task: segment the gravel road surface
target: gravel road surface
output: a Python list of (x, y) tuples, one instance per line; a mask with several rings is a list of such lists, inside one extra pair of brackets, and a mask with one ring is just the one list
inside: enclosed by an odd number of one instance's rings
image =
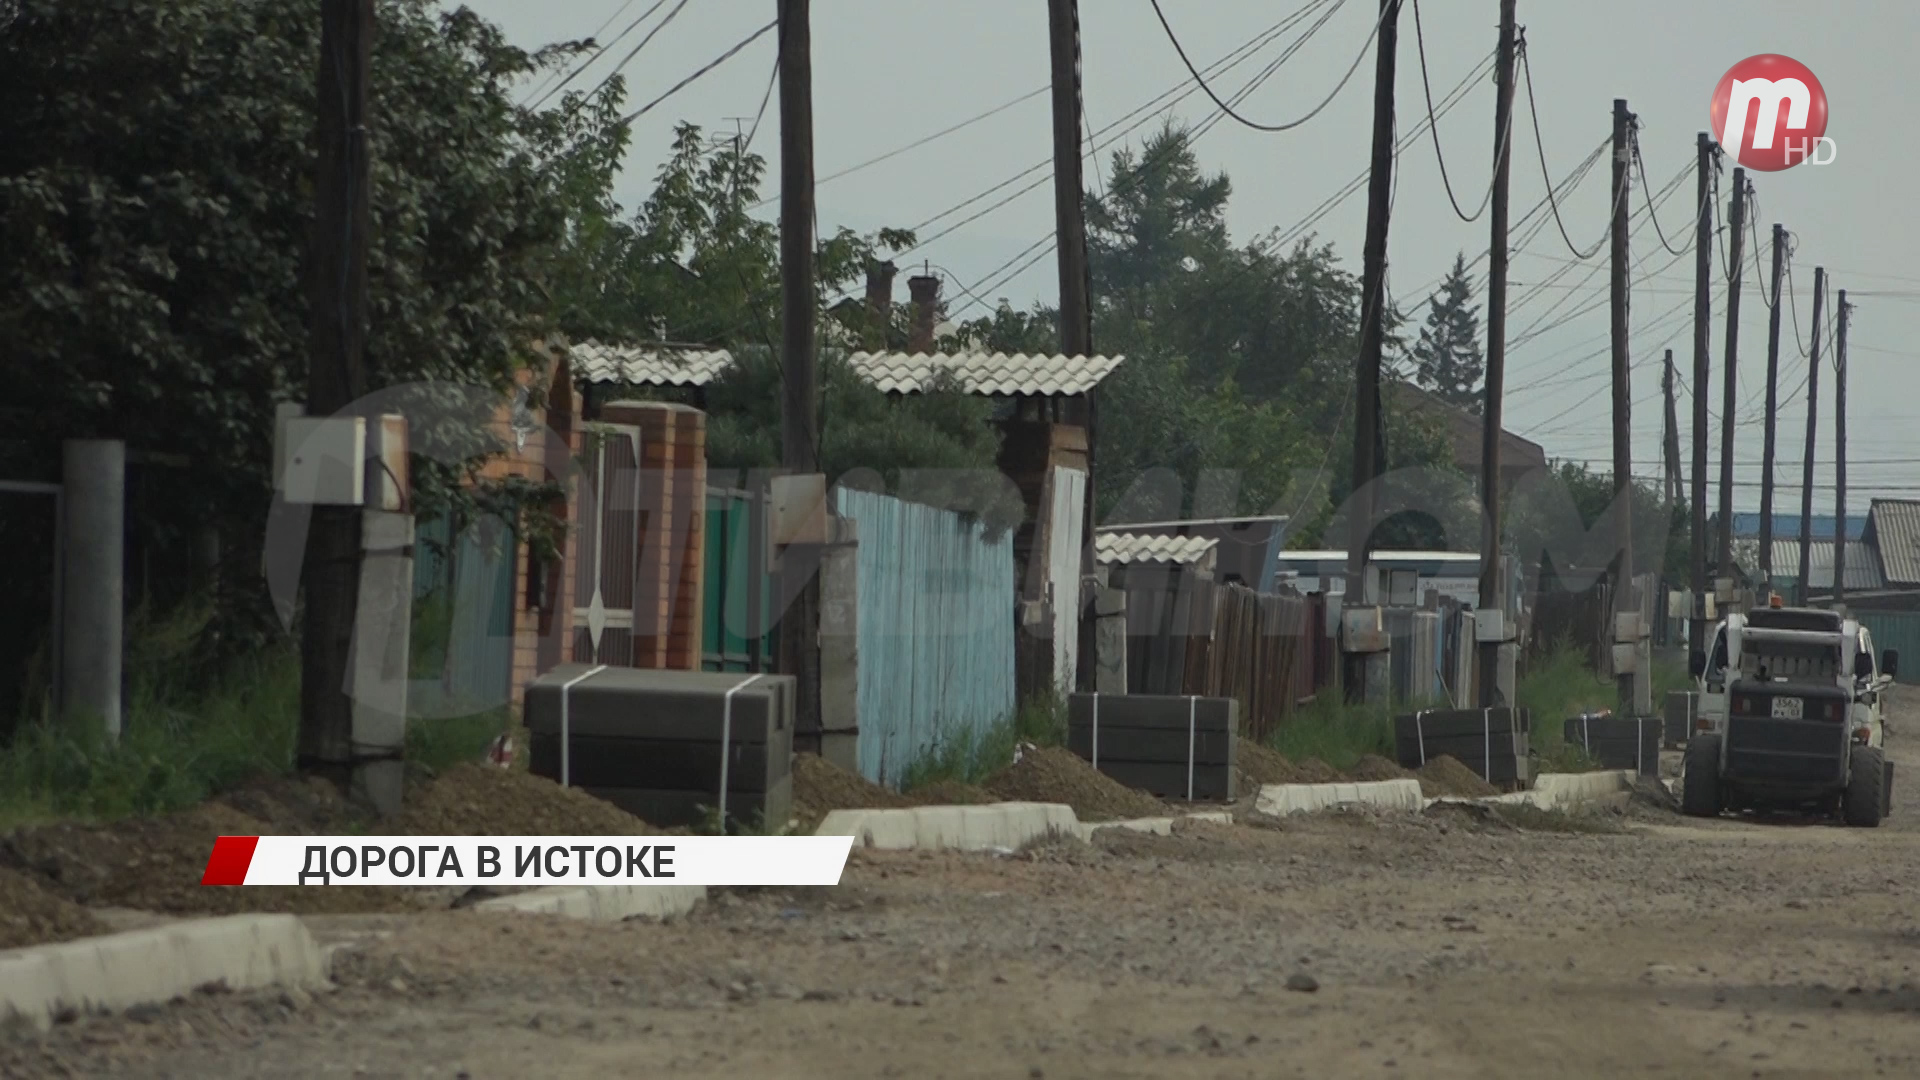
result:
[(1796, 821), (1691, 821), (1644, 806), (1605, 831), (1522, 831), (1461, 809), (1416, 816), (1336, 813), (1269, 826), (1215, 826), (1049, 847), (1015, 856), (856, 853), (838, 889), (730, 891), (685, 920), (605, 925), (471, 913), (314, 918), (327, 940), (351, 940), (330, 994), (214, 995), (116, 1017), (82, 1018), (44, 1035), (0, 1032), (0, 1076), (523, 1078), (864, 1078), (1537, 1077), (1814, 1078), (1920, 1075), (1920, 916), (1907, 894), (1920, 863), (1920, 706), (1897, 702), (1888, 736), (1899, 778), (1893, 819), (1875, 831)]

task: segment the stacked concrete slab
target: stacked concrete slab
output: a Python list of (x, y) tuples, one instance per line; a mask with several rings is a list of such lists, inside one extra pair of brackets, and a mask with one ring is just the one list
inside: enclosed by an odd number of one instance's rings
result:
[[(527, 690), (525, 710), (532, 772), (601, 797), (657, 826), (694, 825), (723, 807), (730, 826), (785, 825), (792, 809), (793, 677), (565, 665), (536, 680)], [(566, 729), (567, 755), (562, 755), (562, 726)]]
[(1238, 797), (1237, 762), (1238, 701), (1228, 698), (1146, 695), (1074, 694), (1069, 699), (1068, 748), (1114, 780), (1163, 798), (1231, 801)]
[(1530, 718), (1527, 710), (1512, 708), (1450, 710), (1427, 710), (1395, 718), (1395, 753), (1399, 764), (1406, 768), (1417, 768), (1441, 756), (1452, 756), (1493, 785), (1508, 787), (1525, 785), (1530, 776)]
[(1598, 764), (1609, 769), (1632, 770), (1643, 776), (1657, 776), (1664, 733), (1664, 721), (1658, 718), (1584, 714), (1564, 720), (1564, 736), (1567, 744), (1579, 746)]
[(1667, 746), (1674, 748), (1684, 747), (1694, 732), (1699, 710), (1699, 693), (1692, 691), (1669, 691), (1664, 702), (1663, 725), (1663, 737)]

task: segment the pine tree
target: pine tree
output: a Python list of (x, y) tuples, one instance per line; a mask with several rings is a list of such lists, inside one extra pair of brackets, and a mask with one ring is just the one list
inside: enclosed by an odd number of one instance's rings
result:
[(1479, 317), (1472, 303), (1472, 291), (1463, 254), (1459, 254), (1449, 275), (1429, 301), (1429, 315), (1411, 352), (1417, 381), (1439, 397), (1456, 406), (1477, 414), (1482, 411), (1481, 393), (1484, 374), (1484, 358), (1479, 341)]

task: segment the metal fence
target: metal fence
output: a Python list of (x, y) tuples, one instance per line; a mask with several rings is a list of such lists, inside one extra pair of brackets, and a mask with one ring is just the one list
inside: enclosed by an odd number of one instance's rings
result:
[(1920, 651), (1920, 612), (1904, 612), (1867, 610), (1854, 613), (1872, 636), (1874, 645), (1879, 650), (1894, 649), (1900, 654), (1902, 666), (1896, 681), (1906, 684), (1920, 684)]

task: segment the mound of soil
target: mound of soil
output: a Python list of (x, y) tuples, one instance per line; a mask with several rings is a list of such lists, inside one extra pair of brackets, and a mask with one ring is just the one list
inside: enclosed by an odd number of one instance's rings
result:
[(180, 813), (152, 818), (132, 818), (105, 824), (55, 823), (21, 829), (0, 841), (0, 861), (35, 877), (43, 886), (72, 903), (96, 907), (109, 906), (178, 914), (226, 914), (246, 912), (339, 913), (420, 910), (447, 904), (446, 890), (391, 887), (318, 888), (304, 887), (209, 888), (199, 885), (215, 840), (220, 835), (269, 835), (286, 833), (217, 800)]
[(1125, 786), (1100, 773), (1072, 752), (1060, 747), (1026, 748), (1018, 761), (986, 780), (985, 788), (1001, 800), (1063, 803), (1071, 807), (1083, 821), (1165, 816), (1169, 812), (1166, 805), (1149, 794)]
[(1000, 801), (994, 794), (978, 786), (950, 780), (944, 780), (931, 783), (912, 790), (909, 795), (922, 805), (933, 806), (981, 805)]
[(1423, 794), (1429, 798), (1449, 797), (1464, 798), (1481, 798), (1500, 794), (1496, 788), (1451, 755), (1443, 755), (1429, 761), (1417, 771)]
[(1362, 756), (1348, 774), (1353, 781), (1372, 782), (1408, 778), (1414, 777), (1413, 773), (1393, 762), (1377, 755), (1370, 754)]
[(1337, 783), (1346, 779), (1340, 772), (1318, 758), (1306, 758), (1295, 765), (1301, 779), (1294, 782), (1316, 784)]
[(507, 835), (540, 836), (651, 835), (661, 832), (641, 819), (604, 800), (533, 774), (476, 762), (458, 764), (419, 788), (409, 791), (399, 819), (381, 831), (411, 835)]
[(793, 798), (793, 816), (801, 832), (810, 833), (831, 811), (843, 809), (883, 809), (912, 807), (916, 801), (837, 767), (817, 755), (801, 753), (794, 756), (792, 768)]
[(21, 873), (0, 868), (0, 950), (53, 943), (107, 932), (107, 928), (89, 911), (49, 890), (33, 878)]
[(1244, 793), (1264, 784), (1287, 784), (1306, 783), (1302, 770), (1280, 753), (1258, 743), (1242, 740), (1236, 748)]

